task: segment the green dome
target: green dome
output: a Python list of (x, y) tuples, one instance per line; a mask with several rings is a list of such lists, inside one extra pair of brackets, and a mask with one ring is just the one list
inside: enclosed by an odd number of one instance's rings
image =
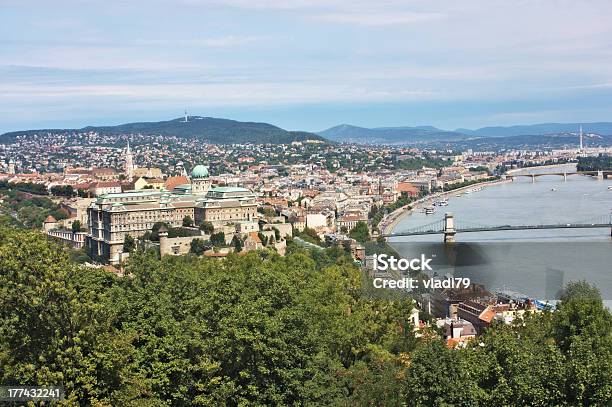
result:
[(205, 178), (209, 176), (208, 168), (206, 166), (202, 165), (196, 165), (193, 169), (191, 174), (192, 178)]

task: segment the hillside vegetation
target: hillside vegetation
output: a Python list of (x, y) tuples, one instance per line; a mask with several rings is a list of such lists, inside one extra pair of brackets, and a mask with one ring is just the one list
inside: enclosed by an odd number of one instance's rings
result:
[(189, 116), (187, 123), (181, 118), (167, 121), (130, 123), (113, 126), (91, 126), (80, 129), (53, 129), (31, 130), (6, 133), (0, 136), (0, 141), (10, 141), (21, 135), (37, 134), (53, 132), (94, 132), (111, 135), (132, 134), (174, 136), (184, 138), (198, 138), (212, 143), (225, 144), (239, 144), (243, 143), (264, 144), (268, 143), (275, 144), (286, 144), (294, 141), (313, 140), (325, 140), (314, 133), (288, 131), (270, 124), (254, 122), (245, 122), (209, 117)]
[(133, 406), (303, 405), (388, 406), (605, 406), (612, 402), (612, 318), (595, 289), (581, 282), (570, 286), (556, 312), (534, 316), (511, 326), (495, 325), (465, 349), (450, 350), (433, 330), (416, 339), (408, 319), (411, 307), (409, 300), (372, 299), (361, 295), (361, 275), (341, 249), (309, 253), (293, 248), (286, 258), (267, 250), (229, 257), (223, 261), (188, 256), (159, 259), (155, 253), (134, 252), (126, 270), (130, 277), (119, 277), (102, 270), (83, 268), (71, 262), (64, 249), (47, 241), (40, 233), (0, 228), (0, 382), (65, 386), (66, 398), (60, 405)]

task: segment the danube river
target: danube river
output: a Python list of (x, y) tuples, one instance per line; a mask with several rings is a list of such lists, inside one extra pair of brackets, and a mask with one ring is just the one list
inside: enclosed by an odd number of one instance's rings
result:
[[(417, 251), (429, 251), (441, 259), (436, 275), (452, 274), (462, 277), (469, 277), (475, 282), (484, 284), (490, 290), (506, 289), (515, 291), (540, 299), (554, 300), (560, 288), (567, 282), (584, 279), (598, 286), (609, 307), (612, 296), (612, 241), (609, 228), (595, 229), (562, 229), (461, 233), (456, 235), (457, 245), (450, 261), (446, 257), (449, 249), (442, 244), (443, 235), (435, 235), (391, 238), (390, 242), (403, 257), (415, 256)], [(514, 182), (490, 186), (467, 194), (451, 194), (446, 207), (437, 207), (434, 214), (427, 215), (417, 210), (405, 215), (394, 228), (395, 233), (441, 220), (446, 212), (452, 212), (458, 225), (485, 225), (489, 226), (585, 223), (593, 223), (598, 217), (609, 223), (612, 207), (612, 179), (598, 180), (590, 176), (570, 175), (565, 182), (562, 176), (539, 176), (534, 183), (530, 178), (517, 177)], [(552, 168), (525, 169), (522, 173), (530, 173), (575, 171), (574, 164)]]

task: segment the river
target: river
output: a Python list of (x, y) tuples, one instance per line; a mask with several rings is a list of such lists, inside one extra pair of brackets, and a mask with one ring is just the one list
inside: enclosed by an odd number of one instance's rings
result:
[[(569, 281), (585, 280), (597, 286), (608, 306), (612, 305), (612, 243), (609, 228), (594, 229), (558, 229), (466, 233), (456, 235), (457, 252), (452, 255), (453, 261), (441, 260), (435, 273), (441, 275), (450, 274), (469, 277), (475, 282), (484, 284), (489, 290), (510, 289), (543, 300), (554, 300), (562, 286)], [(490, 186), (458, 197), (451, 193), (447, 207), (438, 207), (435, 214), (429, 215), (417, 211), (407, 214), (398, 222), (393, 231), (398, 232), (431, 223), (443, 218), (445, 212), (452, 212), (458, 225), (484, 225), (491, 226), (584, 223), (594, 223), (598, 217), (608, 223), (612, 207), (612, 190), (607, 190), (612, 184), (612, 179), (597, 180), (594, 176), (570, 175), (565, 182), (562, 176), (539, 176), (534, 183), (528, 177), (517, 177), (514, 182)], [(390, 242), (403, 257), (416, 256), (418, 251), (429, 251), (439, 256), (441, 251), (448, 251), (442, 243), (443, 235), (435, 235), (391, 238)], [(566, 165), (553, 168), (524, 169), (521, 173), (531, 173), (575, 171), (575, 165)]]

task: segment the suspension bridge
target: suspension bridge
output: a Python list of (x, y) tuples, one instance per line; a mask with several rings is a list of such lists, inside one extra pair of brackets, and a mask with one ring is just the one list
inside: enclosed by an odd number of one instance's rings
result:
[(599, 216), (578, 222), (553, 224), (521, 225), (482, 225), (470, 222), (461, 221), (457, 221), (452, 213), (446, 213), (443, 219), (424, 225), (395, 233), (382, 235), (386, 238), (392, 237), (413, 236), (417, 236), (439, 234), (444, 234), (444, 242), (454, 242), (456, 233), (494, 232), (518, 230), (536, 230), (559, 229), (580, 229), (603, 228), (610, 228), (610, 234), (612, 238), (612, 214)]

